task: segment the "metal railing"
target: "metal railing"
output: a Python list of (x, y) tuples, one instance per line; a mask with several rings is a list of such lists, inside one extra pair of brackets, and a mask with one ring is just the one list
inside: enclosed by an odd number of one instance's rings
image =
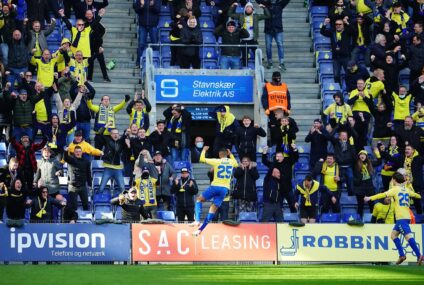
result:
[[(215, 55), (212, 55), (217, 62), (217, 69), (219, 69), (219, 64), (218, 59), (221, 52), (221, 48), (226, 47), (239, 47), (241, 52), (243, 48), (246, 53), (245, 64), (243, 65), (248, 66), (249, 60), (249, 49), (254, 48), (257, 50), (260, 47), (257, 45), (246, 45), (248, 44), (231, 45), (215, 43), (216, 44), (187, 44), (165, 43), (160, 43), (156, 44), (149, 44), (148, 47), (159, 51), (159, 67), (162, 67), (162, 57), (165, 48), (170, 47), (182, 47), (180, 48), (189, 47), (199, 47), (199, 54), (201, 62), (201, 68), (204, 68), (206, 59), (207, 60), (212, 58), (208, 58), (208, 54), (205, 55), (205, 52), (200, 52), (200, 48), (215, 48)], [(147, 57), (146, 59), (146, 68), (147, 66)], [(147, 49), (146, 51), (146, 58), (147, 56)], [(241, 54), (240, 56), (241, 60), (242, 58)], [(256, 59), (255, 64), (256, 66)], [(153, 63), (153, 57), (152, 60)]]

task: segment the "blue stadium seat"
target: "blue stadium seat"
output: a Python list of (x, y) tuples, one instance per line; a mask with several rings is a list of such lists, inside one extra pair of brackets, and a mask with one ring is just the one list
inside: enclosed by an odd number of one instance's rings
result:
[(78, 223), (91, 223), (93, 219), (93, 215), (91, 211), (85, 211), (80, 208), (77, 209), (78, 219)]
[(264, 177), (260, 177), (260, 178), (256, 180), (256, 186), (258, 187), (262, 187), (264, 184)]
[(239, 215), (239, 221), (242, 222), (257, 222), (258, 220), (257, 213), (255, 212), (240, 212)]
[(299, 218), (299, 217), (297, 213), (284, 213), (284, 222), (288, 222), (286, 223), (293, 222), (298, 222)]
[(159, 42), (163, 44), (166, 43), (171, 43), (171, 41), (169, 37), (169, 30), (161, 30), (159, 33)]
[(115, 210), (114, 217), (115, 220), (117, 221), (121, 221), (122, 219), (122, 208), (119, 206), (117, 206)]
[(96, 211), (94, 214), (94, 220), (98, 221), (101, 220), (107, 220), (112, 221), (113, 219), (113, 212), (111, 211)]
[(326, 6), (312, 6), (310, 9), (310, 13), (309, 13), (311, 18), (322, 17), (327, 17), (328, 15), (328, 7)]
[(298, 162), (295, 164), (294, 169), (295, 173), (297, 171), (309, 171), (309, 158), (305, 156), (301, 156), (303, 157), (299, 157)]
[(334, 77), (333, 64), (329, 63), (321, 63), (319, 66), (319, 70), (318, 74), (319, 82), (323, 82), (325, 78), (330, 79), (334, 82)]
[(202, 15), (207, 16), (211, 16), (212, 14), (212, 8), (213, 10), (212, 6), (208, 6), (207, 4), (202, 1), (201, 5), (200, 3), (200, 8)]
[(157, 211), (157, 218), (166, 221), (175, 221), (175, 213), (172, 211)]
[(257, 201), (259, 205), (262, 205), (263, 203), (263, 187), (257, 187)]
[(103, 172), (104, 168), (103, 165), (103, 161), (101, 160), (92, 160), (91, 165), (92, 172), (93, 174), (97, 172)]
[(169, 16), (171, 15), (171, 11), (170, 6), (171, 4), (167, 5), (161, 5), (160, 14), (162, 16)]
[(111, 199), (111, 194), (109, 192), (105, 192), (103, 193), (98, 193), (94, 194), (93, 201), (94, 204), (109, 204)]
[(333, 103), (334, 103), (334, 101), (332, 97), (327, 97), (326, 95), (323, 99), (323, 110), (324, 110), (330, 105)]
[(7, 148), (5, 143), (4, 142), (0, 142), (0, 155), (2, 155), (6, 156), (7, 154)]
[(310, 151), (311, 149), (310, 144), (306, 144), (304, 145), (298, 145), (299, 156), (306, 156), (306, 154), (309, 158)]
[(7, 164), (7, 160), (5, 159), (0, 159), (0, 167), (5, 167)]
[(62, 39), (62, 35), (61, 32), (57, 29), (55, 29), (47, 38), (47, 42), (50, 43), (59, 43), (59, 45)]
[(212, 21), (210, 17), (204, 17), (202, 16), (199, 21), (199, 25), (203, 32), (204, 31), (212, 31), (212, 33), (215, 29), (215, 25), (213, 21)]
[(321, 26), (323, 23), (323, 19), (322, 21), (319, 17), (318, 19), (314, 19), (311, 24), (311, 35), (313, 36), (318, 33), (320, 33)]
[(326, 214), (322, 214), (320, 218), (320, 223), (340, 223), (340, 214), (334, 213), (324, 213)]
[(357, 205), (357, 201), (356, 196), (350, 196), (346, 194), (348, 193), (342, 193), (340, 200), (340, 204), (343, 205)]
[(200, 49), (200, 54), (201, 60), (204, 59), (213, 60), (217, 60), (218, 58), (218, 54), (216, 49), (214, 48), (216, 47), (205, 47)]
[(257, 161), (257, 169), (260, 175), (261, 174), (266, 174), (268, 171), (268, 167), (263, 164), (263, 163), (259, 161), (258, 163)]
[(305, 177), (311, 173), (308, 171), (304, 172), (306, 171), (299, 171), (295, 173), (295, 183), (297, 184), (302, 183)]
[(205, 69), (217, 69), (219, 68), (217, 60), (203, 60), (202, 64), (202, 68)]
[(343, 218), (342, 219), (343, 223), (348, 223), (346, 222), (357, 220), (355, 221), (360, 221), (362, 220), (359, 214), (349, 213), (347, 214), (343, 214)]
[(326, 51), (331, 50), (331, 42), (330, 38), (320, 35), (322, 34), (316, 33), (314, 35), (314, 39), (313, 43), (314, 51)]
[(160, 31), (167, 30), (165, 31), (169, 31), (171, 30), (171, 26), (170, 26), (172, 22), (171, 18), (168, 16), (161, 16), (159, 19), (158, 27)]
[(365, 213), (363, 216), (363, 222), (366, 223), (371, 223), (372, 215), (371, 213)]
[(206, 31), (204, 32), (203, 33), (203, 44), (216, 44), (216, 38), (214, 34), (212, 33), (214, 32)]
[(317, 66), (322, 63), (332, 63), (332, 52), (330, 51), (317, 51), (316, 54), (316, 64)]
[(191, 172), (191, 166), (190, 162), (186, 161), (174, 161), (173, 166), (173, 167), (175, 171), (179, 171), (180, 172), (182, 168), (188, 168)]

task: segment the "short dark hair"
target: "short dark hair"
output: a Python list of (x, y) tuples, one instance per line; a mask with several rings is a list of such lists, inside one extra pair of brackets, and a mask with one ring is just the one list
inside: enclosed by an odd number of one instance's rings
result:
[(81, 150), (83, 149), (78, 145), (76, 146), (75, 146), (74, 150), (78, 149)]
[(313, 181), (313, 179), (312, 175), (309, 174), (305, 176), (304, 181)]
[(335, 158), (335, 154), (333, 153), (327, 153), (326, 158), (331, 157)]
[(395, 172), (392, 177), (397, 183), (401, 183), (400, 184), (405, 182), (405, 178), (404, 177), (401, 173), (397, 172)]

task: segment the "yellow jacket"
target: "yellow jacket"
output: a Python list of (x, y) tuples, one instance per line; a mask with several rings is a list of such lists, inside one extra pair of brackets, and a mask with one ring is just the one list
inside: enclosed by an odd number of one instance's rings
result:
[(42, 82), (43, 86), (47, 88), (52, 86), (54, 81), (54, 69), (57, 62), (58, 58), (52, 58), (49, 62), (45, 62), (42, 58), (38, 59), (34, 57), (32, 57), (30, 63), (35, 66), (37, 67), (37, 79), (41, 84)]
[[(89, 109), (96, 113), (96, 116), (94, 129), (97, 134), (100, 128), (105, 126), (108, 122), (112, 122), (112, 124), (109, 128), (115, 128), (115, 113), (119, 111), (124, 107), (126, 103), (124, 98), (118, 105), (114, 106), (105, 107), (101, 105), (93, 105), (92, 100), (87, 100), (87, 105)], [(109, 129), (105, 129), (104, 134), (105, 135), (109, 135)]]
[(85, 141), (80, 142), (82, 143), (76, 143), (72, 142), (69, 146), (68, 149), (68, 153), (70, 154), (74, 152), (76, 146), (82, 147), (81, 148), (83, 153), (93, 156), (100, 156), (102, 155), (102, 151), (94, 147), (87, 142)]

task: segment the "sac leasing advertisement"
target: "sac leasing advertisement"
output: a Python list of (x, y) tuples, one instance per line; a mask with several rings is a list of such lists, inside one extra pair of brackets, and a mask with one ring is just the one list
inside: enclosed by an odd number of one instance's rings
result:
[(130, 261), (130, 229), (129, 225), (117, 225), (111, 224), (103, 225), (75, 224), (71, 225), (59, 224), (26, 224), (21, 228), (8, 227), (4, 225), (0, 225), (0, 261), (70, 261), (74, 262), (83, 261)]
[(276, 260), (276, 224), (242, 224), (236, 227), (227, 226), (222, 224), (209, 224), (199, 237), (193, 237), (191, 234), (195, 229), (186, 224), (150, 225), (132, 224), (132, 243), (133, 261), (272, 261)]
[[(277, 231), (278, 241), (277, 248), (279, 261), (343, 262), (392, 262), (398, 259), (398, 253), (393, 242), (390, 237), (393, 225), (377, 224), (367, 224), (362, 227), (351, 226), (344, 224), (306, 225), (305, 227), (292, 227), (286, 224), (277, 224)], [(411, 230), (420, 249), (423, 250), (423, 227), (420, 225), (411, 225)], [(403, 236), (400, 236), (402, 245), (407, 257), (407, 261), (411, 262), (415, 262), (417, 258)]]
[(190, 75), (155, 75), (156, 91), (156, 101), (159, 103), (173, 103), (177, 102), (186, 103), (221, 104), (227, 103), (231, 104), (240, 103), (253, 103), (253, 76), (221, 76), (199, 75), (194, 76)]

